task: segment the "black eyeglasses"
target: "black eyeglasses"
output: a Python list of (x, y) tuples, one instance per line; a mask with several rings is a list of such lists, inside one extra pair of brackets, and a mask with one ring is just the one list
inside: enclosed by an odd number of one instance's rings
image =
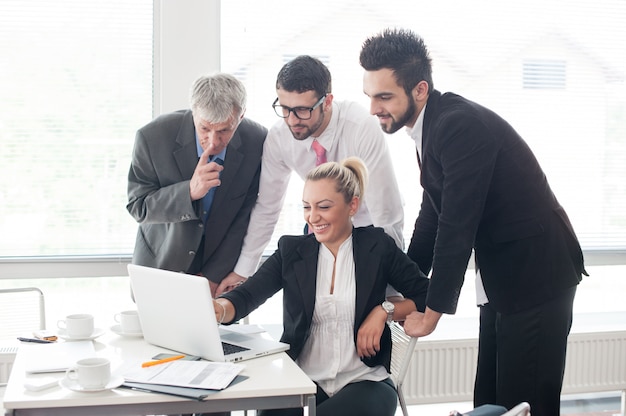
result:
[(296, 117), (301, 120), (307, 120), (312, 117), (312, 113), (315, 109), (321, 105), (326, 97), (326, 93), (311, 107), (289, 107), (278, 104), (278, 97), (272, 105), (277, 116), (284, 118), (288, 118), (292, 111)]

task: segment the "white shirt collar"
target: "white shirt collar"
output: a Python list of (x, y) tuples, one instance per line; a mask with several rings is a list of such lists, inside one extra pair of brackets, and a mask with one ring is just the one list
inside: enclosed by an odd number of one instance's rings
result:
[(311, 136), (304, 141), (308, 151), (312, 151), (312, 144), (315, 139), (325, 148), (327, 152), (334, 147), (335, 138), (337, 137), (336, 131), (337, 130), (339, 115), (338, 117), (339, 110), (338, 106), (333, 100), (329, 124), (326, 127), (322, 133), (317, 137)]
[(416, 121), (412, 128), (408, 127), (406, 129), (408, 135), (415, 141), (415, 145), (421, 162), (422, 158), (422, 145), (423, 127), (424, 115), (426, 108), (426, 104), (420, 113)]

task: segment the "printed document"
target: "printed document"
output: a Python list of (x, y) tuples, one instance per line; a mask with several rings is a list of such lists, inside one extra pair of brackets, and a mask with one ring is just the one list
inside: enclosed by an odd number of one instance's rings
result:
[(179, 360), (143, 368), (137, 368), (124, 374), (125, 380), (131, 382), (187, 387), (203, 389), (221, 390), (227, 387), (242, 370), (244, 366), (240, 364), (222, 362), (200, 361), (188, 361)]

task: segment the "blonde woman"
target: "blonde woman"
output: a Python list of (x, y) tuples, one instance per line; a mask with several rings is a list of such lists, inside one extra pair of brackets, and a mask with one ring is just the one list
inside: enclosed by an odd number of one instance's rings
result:
[[(283, 290), (283, 333), (281, 340), (291, 345), (288, 353), (317, 385), (317, 415), (393, 416), (397, 407), (397, 395), (389, 374), (391, 351), (390, 331), (386, 324), (388, 319), (400, 320), (416, 309), (423, 311), (429, 281), (381, 228), (370, 227), (354, 228), (351, 219), (358, 209), (366, 186), (367, 170), (360, 159), (349, 158), (340, 163), (332, 162), (323, 164), (312, 170), (306, 177), (303, 195), (304, 218), (313, 234), (281, 237), (277, 250), (250, 279), (240, 286), (215, 300), (216, 319), (225, 324), (243, 318), (277, 292)], [(405, 298), (396, 302), (391, 312), (388, 304), (383, 307), (387, 283), (403, 294)], [(262, 410), (261, 415), (302, 415), (302, 409)]]

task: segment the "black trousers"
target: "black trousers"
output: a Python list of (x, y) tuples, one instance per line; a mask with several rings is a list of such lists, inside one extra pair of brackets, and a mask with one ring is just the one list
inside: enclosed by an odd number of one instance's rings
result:
[[(389, 378), (380, 382), (364, 381), (348, 384), (330, 398), (318, 385), (316, 396), (316, 415), (321, 416), (394, 416), (397, 408), (397, 393), (393, 381)], [(303, 416), (303, 409), (298, 408), (284, 409), (263, 410), (259, 412), (259, 416)]]
[(496, 404), (510, 409), (524, 400), (531, 405), (532, 416), (554, 416), (560, 414), (560, 397), (565, 364), (567, 341), (572, 321), (573, 303), (577, 287), (572, 287), (553, 300), (527, 310), (518, 313), (506, 315), (494, 311), (488, 304), (480, 308), (480, 326), (478, 363), (474, 394), (474, 407), (486, 404)]

